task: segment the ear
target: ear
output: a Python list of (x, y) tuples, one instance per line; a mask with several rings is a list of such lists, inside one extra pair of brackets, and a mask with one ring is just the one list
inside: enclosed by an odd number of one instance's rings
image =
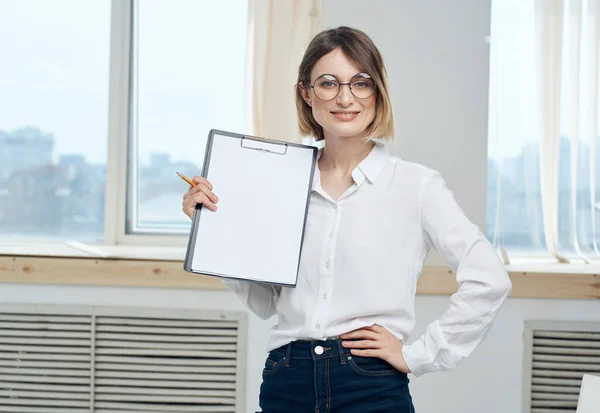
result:
[(299, 82), (297, 86), (298, 87), (303, 99), (308, 105), (312, 107), (312, 102), (311, 97), (309, 92), (310, 91), (305, 89), (302, 82)]

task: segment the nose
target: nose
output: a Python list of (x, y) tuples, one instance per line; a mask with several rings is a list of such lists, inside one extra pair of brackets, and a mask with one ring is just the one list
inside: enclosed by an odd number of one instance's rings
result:
[(353, 103), (354, 97), (350, 89), (350, 85), (348, 84), (340, 84), (340, 89), (337, 98), (338, 105), (339, 104), (343, 106), (347, 106)]

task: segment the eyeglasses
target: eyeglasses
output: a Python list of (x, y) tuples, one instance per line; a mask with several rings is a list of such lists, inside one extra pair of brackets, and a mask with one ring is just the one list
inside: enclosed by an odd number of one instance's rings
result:
[(317, 78), (311, 87), (318, 98), (325, 101), (331, 100), (337, 97), (342, 85), (348, 85), (351, 92), (356, 98), (364, 99), (371, 97), (376, 92), (376, 86), (370, 75), (364, 73), (360, 73), (354, 76), (353, 76), (349, 83), (340, 83), (335, 76), (328, 74), (323, 74)]

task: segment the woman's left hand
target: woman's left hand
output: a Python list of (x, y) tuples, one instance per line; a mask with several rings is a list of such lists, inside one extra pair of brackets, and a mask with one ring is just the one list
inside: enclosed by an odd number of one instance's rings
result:
[(406, 373), (411, 373), (402, 353), (403, 343), (386, 329), (376, 324), (372, 325), (374, 326), (361, 328), (341, 335), (340, 338), (344, 340), (351, 339), (363, 339), (354, 341), (342, 341), (343, 347), (351, 349), (351, 354), (358, 356), (369, 357), (377, 357), (386, 361), (395, 368), (400, 371)]

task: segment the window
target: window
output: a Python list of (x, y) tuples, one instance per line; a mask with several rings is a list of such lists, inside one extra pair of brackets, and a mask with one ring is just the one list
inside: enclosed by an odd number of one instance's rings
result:
[(75, 0), (0, 2), (0, 48), (4, 53), (0, 69), (0, 239), (10, 241), (82, 241), (90, 243), (184, 245), (190, 222), (181, 211), (181, 198), (188, 186), (175, 175), (176, 170), (192, 177), (202, 172), (206, 138), (211, 128), (244, 132), (244, 97), (248, 6), (245, 0), (206, 3), (193, 0), (130, 0), (96, 0), (83, 3)]
[(41, 239), (50, 240), (73, 239), (89, 241), (101, 241), (104, 237), (104, 203), (107, 131), (110, 29), (110, 0), (83, 2), (76, 0), (23, 0), (18, 2), (6, 1), (0, 3), (0, 48), (2, 55), (0, 76), (0, 239)]
[(490, 87), (490, 107), (487, 212), (487, 236), (494, 244), (508, 252), (508, 256), (552, 256), (563, 262), (574, 260), (586, 262), (599, 257), (597, 242), (599, 234), (597, 210), (600, 193), (598, 168), (596, 162), (600, 155), (598, 151), (598, 81), (600, 74), (598, 62), (598, 47), (600, 36), (596, 27), (600, 14), (598, 3), (591, 0), (547, 2), (543, 0), (494, 0), (492, 4)]
[(180, 0), (165, 2), (161, 0), (135, 1), (133, 35), (133, 87), (130, 136), (129, 177), (127, 220), (127, 233), (185, 233), (189, 231), (190, 221), (181, 211), (182, 196), (188, 186), (175, 175), (177, 170), (190, 177), (201, 174), (207, 136), (210, 128), (244, 132), (244, 84), (247, 19), (247, 0), (208, 3), (195, 0)]

